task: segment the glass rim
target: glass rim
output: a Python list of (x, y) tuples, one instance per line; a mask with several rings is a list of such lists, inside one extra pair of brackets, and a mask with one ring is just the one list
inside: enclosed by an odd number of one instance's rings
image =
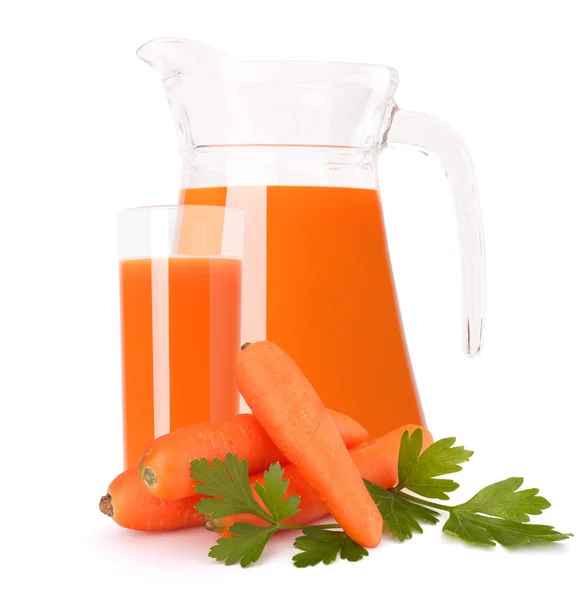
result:
[(118, 214), (118, 254), (120, 261), (131, 258), (166, 257), (182, 255), (196, 257), (231, 257), (243, 259), (244, 226), (245, 212), (241, 209), (215, 205), (195, 204), (175, 204), (171, 205), (142, 206), (125, 209)]
[(244, 211), (240, 208), (234, 208), (230, 206), (219, 206), (215, 204), (158, 204), (151, 206), (136, 206), (122, 210), (118, 214), (117, 222), (120, 224), (125, 217), (129, 217), (143, 213), (172, 213), (180, 210), (192, 213), (194, 210), (203, 208), (207, 211), (211, 210), (212, 212), (222, 211), (227, 215), (232, 215), (232, 218), (244, 219)]

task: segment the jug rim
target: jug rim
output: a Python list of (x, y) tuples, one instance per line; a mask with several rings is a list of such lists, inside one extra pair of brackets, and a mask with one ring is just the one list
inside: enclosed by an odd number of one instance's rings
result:
[(377, 63), (369, 63), (338, 61), (316, 60), (285, 59), (287, 60), (247, 60), (242, 62), (249, 65), (278, 65), (326, 67), (339, 68), (355, 68), (356, 70), (371, 71), (377, 70), (389, 73), (392, 79), (398, 79), (398, 69)]
[[(233, 70), (233, 74), (247, 79), (266, 71), (273, 76), (275, 67), (288, 67), (297, 70), (304, 68), (311, 70), (329, 71), (333, 73), (341, 73), (345, 71), (360, 76), (371, 76), (377, 72), (383, 75), (387, 83), (396, 85), (400, 76), (396, 68), (384, 64), (340, 61), (291, 59), (279, 60), (262, 60), (258, 59), (246, 60), (236, 58), (213, 49), (218, 61), (216, 65), (191, 63), (187, 69), (184, 64), (173, 68), (167, 61), (163, 80), (175, 73), (206, 73), (229, 70)], [(161, 37), (147, 41), (136, 50), (136, 55), (147, 64), (153, 67), (154, 55), (149, 56), (145, 50), (150, 47), (165, 44), (181, 44), (198, 43), (185, 38), (173, 37)], [(244, 72), (243, 66), (251, 68), (253, 72)]]

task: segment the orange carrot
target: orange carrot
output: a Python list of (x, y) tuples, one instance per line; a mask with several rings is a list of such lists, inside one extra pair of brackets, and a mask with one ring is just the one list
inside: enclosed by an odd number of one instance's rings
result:
[[(350, 456), (357, 467), (362, 477), (383, 488), (389, 488), (395, 486), (398, 482), (398, 459), (401, 437), (406, 429), (411, 433), (420, 427), (419, 425), (406, 425), (391, 432), (369, 443), (360, 445), (350, 451)], [(284, 479), (290, 480), (285, 496), (298, 495), (302, 498), (299, 507), (302, 511), (283, 522), (287, 525), (305, 525), (326, 515), (329, 511), (320, 500), (317, 494), (300, 475), (297, 466), (289, 465), (284, 468)], [(242, 514), (216, 519), (206, 519), (205, 524), (206, 528), (217, 533), (225, 538), (231, 535), (227, 529), (236, 522), (248, 522), (261, 525), (267, 525), (260, 518), (246, 514)], [(262, 482), (263, 474), (259, 473), (250, 477), (250, 483), (256, 499), (262, 506), (262, 502), (254, 490), (254, 486), (257, 481)], [(432, 436), (426, 429), (422, 429), (423, 433), (423, 450), (433, 443)]]
[(202, 525), (205, 517), (196, 512), (194, 506), (200, 499), (196, 497), (190, 497), (178, 500), (164, 500), (157, 498), (148, 492), (138, 475), (137, 468), (132, 468), (122, 473), (115, 478), (110, 485), (105, 496), (101, 498), (99, 505), (101, 512), (109, 516), (117, 523), (123, 527), (135, 530), (150, 531), (167, 531), (182, 528)]
[(352, 539), (363, 546), (375, 547), (381, 541), (383, 521), (379, 511), (363, 483), (362, 478), (332, 420), (319, 396), (294, 361), (280, 348), (271, 342), (263, 341), (245, 346), (236, 359), (235, 370), (236, 382), (240, 391), (257, 420), (289, 461), (297, 466), (299, 474), (316, 493), (339, 524)]
[[(229, 420), (219, 423), (201, 423), (180, 428), (153, 441), (144, 452), (138, 466), (139, 476), (153, 495), (165, 499), (177, 499), (197, 494), (193, 487), (195, 483), (190, 477), (189, 464), (191, 460), (203, 458), (210, 460), (214, 458), (224, 459), (227, 453), (234, 453), (248, 461), (249, 472), (254, 473), (264, 470), (272, 463), (279, 461), (283, 464), (288, 462), (281, 452), (251, 414), (236, 416)], [(333, 422), (347, 447), (353, 447), (367, 440), (367, 432), (359, 423), (347, 416), (330, 410)]]

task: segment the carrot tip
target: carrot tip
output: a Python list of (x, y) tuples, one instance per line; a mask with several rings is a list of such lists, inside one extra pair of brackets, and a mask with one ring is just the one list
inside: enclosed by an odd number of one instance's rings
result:
[(149, 467), (145, 467), (141, 473), (141, 478), (149, 488), (153, 488), (157, 485), (158, 481), (156, 473), (153, 469)]
[(114, 513), (112, 499), (110, 494), (106, 494), (106, 495), (101, 497), (99, 504), (100, 511), (104, 514), (112, 518)]

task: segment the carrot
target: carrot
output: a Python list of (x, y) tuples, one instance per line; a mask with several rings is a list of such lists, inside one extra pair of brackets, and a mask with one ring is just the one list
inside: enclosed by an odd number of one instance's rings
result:
[(117, 523), (123, 527), (135, 530), (150, 531), (167, 531), (182, 528), (202, 525), (205, 517), (196, 512), (194, 506), (200, 498), (190, 497), (178, 500), (164, 500), (157, 498), (148, 492), (138, 475), (137, 468), (132, 468), (122, 473), (115, 478), (110, 485), (105, 496), (101, 498), (99, 505), (100, 511), (110, 517)]
[[(412, 433), (420, 425), (405, 425), (369, 443), (360, 445), (350, 451), (350, 456), (357, 467), (362, 477), (383, 488), (389, 488), (395, 486), (398, 482), (398, 458), (402, 434), (407, 430)], [(284, 468), (284, 479), (289, 479), (289, 485), (285, 497), (292, 495), (298, 495), (302, 498), (299, 507), (301, 511), (283, 522), (289, 525), (305, 525), (326, 515), (329, 511), (320, 500), (317, 494), (300, 475), (297, 466), (289, 465)], [(208, 530), (214, 531), (224, 538), (231, 535), (227, 529), (236, 522), (248, 522), (261, 525), (267, 525), (260, 519), (252, 515), (243, 514), (215, 519), (206, 518), (205, 525)], [(262, 506), (262, 502), (254, 490), (254, 486), (257, 481), (262, 482), (263, 474), (259, 473), (250, 477), (250, 483), (254, 494)], [(427, 430), (423, 428), (423, 450), (432, 444), (432, 436)]]
[(353, 540), (366, 547), (375, 547), (381, 541), (383, 521), (379, 511), (363, 483), (362, 478), (332, 420), (319, 396), (294, 361), (279, 347), (267, 340), (245, 346), (236, 359), (235, 368), (236, 382), (240, 391), (257, 420), (289, 461), (298, 468), (299, 474), (316, 493), (338, 523)]
[[(158, 438), (151, 443), (144, 452), (138, 466), (139, 476), (152, 494), (163, 499), (177, 499), (197, 494), (193, 487), (195, 483), (190, 477), (189, 464), (191, 460), (203, 458), (210, 460), (217, 457), (223, 460), (227, 453), (234, 453), (248, 461), (249, 472), (253, 473), (264, 470), (272, 463), (279, 461), (284, 464), (288, 461), (251, 414), (236, 416), (229, 420), (219, 423), (203, 423), (185, 426)], [(330, 410), (333, 421), (345, 443), (351, 448), (367, 440), (367, 432), (359, 423), (347, 416)]]

